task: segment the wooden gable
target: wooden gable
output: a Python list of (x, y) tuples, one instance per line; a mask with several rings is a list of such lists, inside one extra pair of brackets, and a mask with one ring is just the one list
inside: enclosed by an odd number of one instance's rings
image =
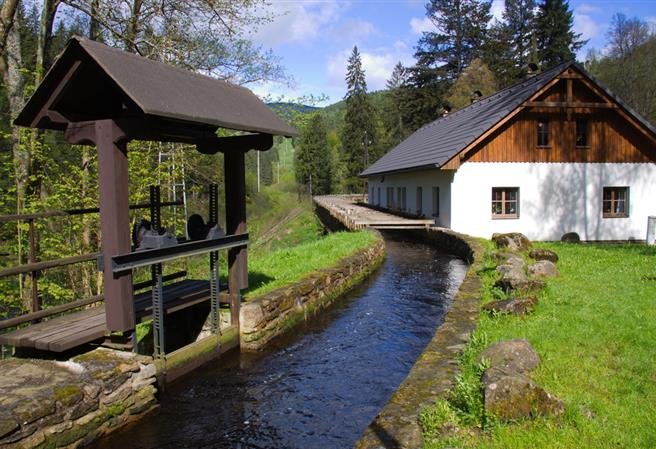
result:
[[(625, 107), (574, 66), (570, 66), (511, 114), (477, 144), (461, 153), (459, 162), (542, 162), (637, 163), (656, 162), (656, 135), (642, 123)], [(549, 124), (549, 145), (538, 146), (537, 127), (539, 120), (547, 120)], [(587, 144), (576, 146), (577, 120), (585, 122)]]

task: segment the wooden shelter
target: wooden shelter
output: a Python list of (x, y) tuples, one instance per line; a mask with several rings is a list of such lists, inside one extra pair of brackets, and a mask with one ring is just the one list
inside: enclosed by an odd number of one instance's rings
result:
[[(239, 324), (239, 290), (247, 286), (247, 253), (244, 241), (234, 237), (246, 232), (244, 153), (252, 149), (262, 151), (272, 148), (273, 135), (294, 136), (296, 131), (276, 115), (248, 89), (118, 50), (84, 38), (74, 37), (67, 44), (64, 50), (14, 122), (18, 126), (64, 131), (66, 140), (71, 143), (96, 145), (98, 153), (100, 195), (101, 257), (98, 263), (103, 272), (106, 322), (106, 330), (110, 332), (131, 332), (135, 325), (135, 315), (131, 267), (140, 265), (130, 258), (131, 245), (129, 216), (127, 143), (131, 140), (179, 142), (195, 145), (198, 151), (205, 154), (225, 153), (225, 171), (226, 241), (208, 244), (204, 242), (188, 243), (185, 248), (158, 250), (161, 254), (140, 255), (135, 259), (148, 260), (150, 265), (171, 251), (187, 254), (202, 250), (228, 248), (229, 284), (232, 321)], [(217, 137), (216, 131), (220, 128), (242, 131), (242, 136)]]

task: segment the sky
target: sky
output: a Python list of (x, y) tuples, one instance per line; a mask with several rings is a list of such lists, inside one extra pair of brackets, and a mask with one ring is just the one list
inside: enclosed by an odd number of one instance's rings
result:
[[(253, 39), (264, 48), (271, 49), (294, 80), (292, 86), (276, 83), (262, 83), (248, 86), (257, 94), (265, 98), (294, 100), (302, 97), (323, 95), (327, 98), (316, 105), (323, 106), (340, 101), (345, 93), (346, 62), (355, 44), (360, 51), (369, 91), (383, 89), (395, 65), (399, 61), (406, 66), (414, 64), (413, 56), (417, 42), (423, 31), (431, 30), (431, 24), (426, 17), (425, 0), (271, 0), (270, 11), (275, 19), (255, 32)], [(574, 31), (581, 34), (582, 39), (589, 39), (588, 44), (578, 52), (577, 59), (584, 61), (589, 49), (603, 50), (612, 16), (616, 13), (623, 13), (628, 17), (637, 17), (656, 26), (656, 0), (571, 0), (570, 4), (574, 17)], [(493, 0), (492, 15), (500, 19), (503, 9), (503, 0)]]

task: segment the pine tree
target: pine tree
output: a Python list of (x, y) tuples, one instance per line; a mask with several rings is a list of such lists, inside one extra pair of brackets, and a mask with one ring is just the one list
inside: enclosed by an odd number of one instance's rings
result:
[(575, 52), (588, 42), (579, 40), (581, 35), (573, 32), (573, 15), (566, 0), (544, 0), (539, 6), (538, 13), (536, 19), (536, 32), (539, 62), (545, 68), (570, 60), (575, 58)]
[(423, 67), (439, 69), (438, 73), (453, 82), (458, 77), (474, 58), (481, 56), (483, 44), (485, 40), (487, 25), (491, 18), (490, 12), (491, 2), (483, 0), (431, 0), (427, 7), (427, 16), (437, 28), (437, 32), (426, 32), (419, 42), (415, 56), (418, 61), (418, 65)]
[(295, 156), (295, 172), (297, 183), (306, 187), (306, 191), (314, 195), (319, 195), (331, 193), (332, 174), (330, 152), (328, 146), (328, 140), (326, 127), (323, 118), (321, 114), (316, 113), (312, 117), (307, 125), (303, 130)]
[(404, 94), (403, 87), (407, 79), (407, 71), (399, 61), (394, 68), (390, 78), (386, 83), (387, 91), (385, 94), (381, 117), (383, 125), (383, 132), (381, 136), (381, 148), (387, 151), (396, 145), (408, 135), (402, 119), (401, 110)]
[(375, 111), (367, 95), (367, 89), (364, 70), (362, 66), (361, 57), (356, 45), (348, 60), (346, 80), (347, 86), (347, 92), (345, 97), (346, 108), (342, 133), (342, 154), (346, 168), (346, 177), (344, 181), (344, 189), (350, 193), (361, 192), (364, 184), (358, 176), (361, 171), (378, 158), (377, 136), (375, 122)]
[(410, 132), (439, 117), (443, 109), (443, 96), (451, 85), (474, 58), (484, 55), (487, 25), (491, 18), (490, 11), (491, 2), (487, 0), (431, 0), (427, 5), (427, 15), (438, 31), (425, 33), (418, 43), (415, 55), (417, 62), (415, 66), (408, 69), (409, 76), (401, 91), (403, 104), (399, 107), (404, 125)]

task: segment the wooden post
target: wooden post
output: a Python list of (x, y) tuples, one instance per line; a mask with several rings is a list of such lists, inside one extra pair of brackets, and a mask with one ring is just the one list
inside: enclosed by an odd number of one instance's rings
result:
[[(245, 167), (244, 152), (239, 150), (225, 151), (224, 157), (226, 224), (226, 231), (227, 235), (246, 233), (245, 184)], [(229, 269), (228, 284), (230, 295), (231, 321), (233, 325), (239, 326), (240, 290), (248, 287), (247, 254), (247, 248), (233, 248), (228, 251), (228, 265)]]
[[(30, 273), (31, 281), (31, 312), (38, 312), (41, 308), (40, 302), (38, 297), (38, 293), (37, 278), (39, 273), (36, 269)], [(36, 263), (36, 232), (34, 223), (34, 219), (29, 219), (29, 248), (30, 246), (29, 256), (28, 260), (30, 264)]]
[(104, 270), (103, 274), (107, 329), (111, 331), (129, 331), (134, 329), (135, 323), (131, 274), (114, 275), (112, 271), (111, 256), (127, 253), (131, 251), (130, 240), (127, 139), (112, 120), (95, 121), (95, 141), (98, 151), (99, 180), (100, 188), (100, 215), (101, 243), (104, 260)]

